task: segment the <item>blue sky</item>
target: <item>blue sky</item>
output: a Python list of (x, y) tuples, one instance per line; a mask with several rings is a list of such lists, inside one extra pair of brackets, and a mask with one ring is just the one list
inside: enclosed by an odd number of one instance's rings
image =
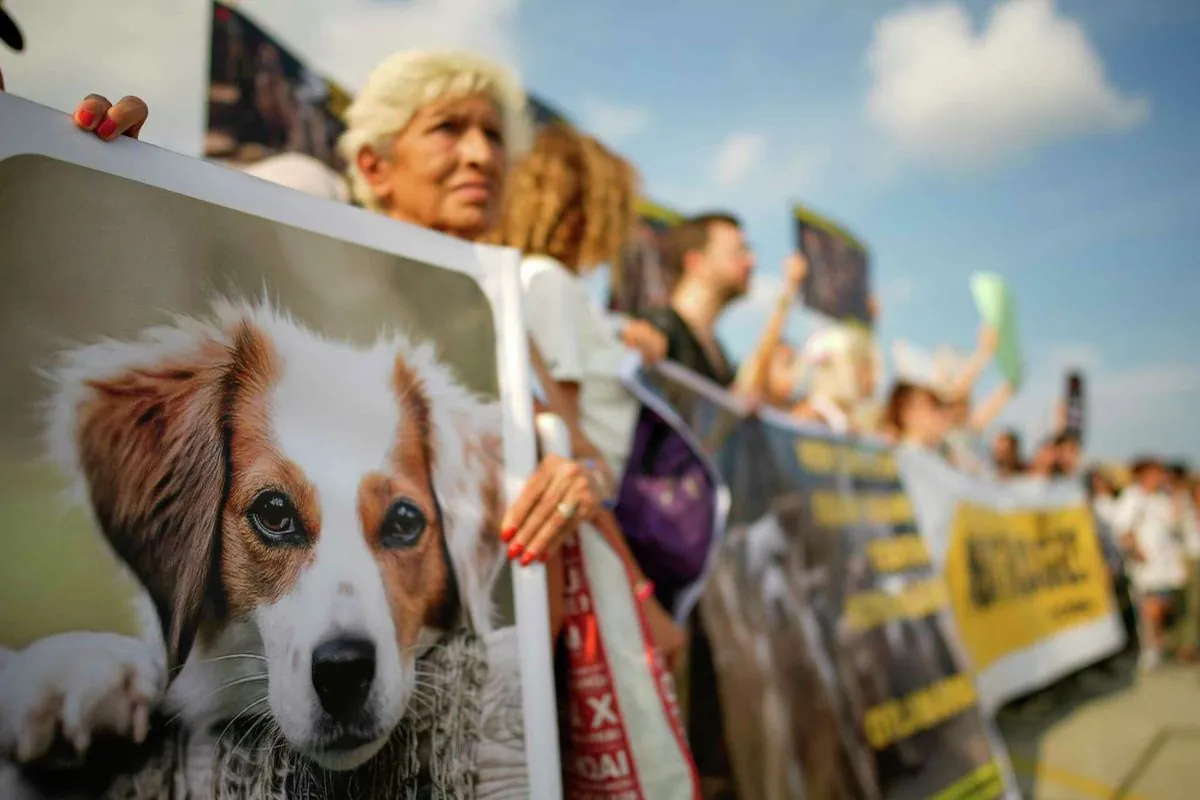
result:
[[(1034, 439), (1045, 433), (1066, 366), (1084, 367), (1092, 388), (1093, 455), (1124, 458), (1146, 450), (1189, 458), (1200, 467), (1200, 429), (1191, 416), (1200, 403), (1200, 160), (1200, 57), (1200, 4), (1185, 0), (1007, 0), (998, 3), (775, 0), (736, 4), (694, 0), (684, 12), (645, 2), (554, 3), (546, 0), (246, 0), (239, 4), (329, 74), (354, 88), (378, 59), (400, 46), (470, 46), (516, 65), (528, 86), (637, 163), (650, 196), (687, 212), (720, 205), (742, 214), (761, 260), (755, 290), (723, 323), (722, 332), (735, 354), (749, 349), (776, 286), (779, 262), (792, 244), (788, 202), (798, 199), (844, 222), (871, 246), (884, 343), (901, 337), (929, 349), (944, 341), (969, 350), (978, 324), (967, 287), (969, 273), (982, 268), (1005, 274), (1016, 294), (1029, 383), (1006, 417)], [(142, 94), (153, 107), (146, 138), (182, 152), (199, 152), (207, 3), (191, 0), (167, 10), (152, 0), (83, 6), (69, 34), (44, 1), (7, 0), (31, 42), (30, 54), (2, 61), (11, 91), (63, 108), (85, 91)], [(790, 328), (798, 339), (821, 323), (797, 312)], [(97, 51), (96, 41), (128, 41), (128, 48)]]

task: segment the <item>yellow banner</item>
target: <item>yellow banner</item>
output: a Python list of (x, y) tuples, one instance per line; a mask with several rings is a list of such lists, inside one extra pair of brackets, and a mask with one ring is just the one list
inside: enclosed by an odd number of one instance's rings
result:
[(997, 660), (1078, 625), (1101, 619), (1113, 612), (1107, 573), (1090, 512), (1083, 506), (1041, 511), (1002, 512), (969, 503), (959, 503), (953, 522), (945, 577), (957, 623), (976, 670), (984, 670)]

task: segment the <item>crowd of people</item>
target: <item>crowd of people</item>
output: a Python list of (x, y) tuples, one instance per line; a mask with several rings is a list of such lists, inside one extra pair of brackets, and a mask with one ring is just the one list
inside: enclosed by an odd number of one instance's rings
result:
[[(644, 606), (656, 646), (672, 664), (686, 653), (690, 670), (708, 670), (702, 627), (676, 624), (625, 541), (615, 512), (640, 406), (621, 381), (621, 367), (630, 349), (649, 362), (669, 359), (720, 385), (755, 409), (767, 408), (840, 433), (882, 435), (899, 446), (938, 450), (957, 467), (992, 480), (1083, 475), (1080, 432), (1063, 425), (1025, 457), (1017, 431), (1002, 431), (986, 446), (983, 439), (1017, 389), (1008, 380), (979, 402), (973, 401), (976, 383), (997, 351), (997, 331), (982, 327), (975, 352), (922, 374), (897, 353), (894, 382), (880, 402), (885, 360), (866, 326), (832, 323), (799, 346), (783, 333), (809, 269), (801, 253), (789, 255), (782, 266), (783, 285), (756, 347), (739, 366), (717, 336), (717, 322), (730, 304), (748, 293), (756, 259), (736, 213), (715, 210), (676, 223), (660, 237), (668, 302), (635, 315), (597, 308), (584, 281), (589, 270), (617, 263), (636, 231), (639, 179), (634, 166), (593, 137), (561, 122), (533, 130), (520, 81), (509, 71), (488, 60), (458, 52), (403, 52), (380, 63), (347, 111), (338, 153), (348, 172), (340, 177), (315, 159), (288, 158), (247, 168), (262, 177), (462, 239), (511, 246), (521, 251), (531, 360), (538, 378), (538, 406), (561, 415), (571, 432), (574, 460), (545, 456), (506, 518), (500, 536), (514, 565), (547, 564), (552, 636), (560, 636), (564, 593), (559, 548), (583, 521), (592, 524), (626, 563), (632, 578), (629, 589)], [(1157, 663), (1164, 649), (1167, 623), (1185, 606), (1194, 611), (1200, 598), (1200, 482), (1184, 468), (1145, 459), (1133, 466), (1133, 482), (1118, 494), (1112, 480), (1099, 470), (1087, 474), (1088, 487), (1097, 516), (1111, 532), (1113, 580), (1126, 575), (1134, 586), (1145, 664)], [(134, 97), (113, 104), (93, 94), (73, 114), (78, 126), (107, 140), (140, 131), (148, 110)], [(1194, 657), (1200, 626), (1193, 616), (1179, 655)], [(718, 773), (720, 756), (695, 750), (701, 775)], [(615, 269), (616, 280), (638, 280)], [(720, 713), (693, 706), (692, 714)]]

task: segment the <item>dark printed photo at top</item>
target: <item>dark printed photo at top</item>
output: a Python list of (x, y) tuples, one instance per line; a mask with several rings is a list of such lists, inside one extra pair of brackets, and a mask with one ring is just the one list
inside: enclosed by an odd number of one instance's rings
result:
[(245, 165), (279, 153), (296, 152), (309, 155), (340, 171), (342, 167), (334, 148), (344, 127), (339, 118), (349, 99), (343, 91), (308, 68), (284, 46), (241, 13), (221, 3), (213, 3), (211, 74), (208, 103), (208, 120), (203, 153), (208, 158)]

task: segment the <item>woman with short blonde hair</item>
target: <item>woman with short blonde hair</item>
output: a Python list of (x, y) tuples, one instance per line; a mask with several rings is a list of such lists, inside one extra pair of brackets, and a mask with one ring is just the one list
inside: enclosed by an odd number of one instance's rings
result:
[[(526, 152), (531, 138), (531, 123), (527, 115), (526, 97), (516, 77), (495, 62), (468, 53), (435, 51), (404, 51), (387, 58), (373, 71), (345, 114), (347, 128), (338, 141), (338, 152), (348, 165), (347, 175), (354, 200), (365, 208), (462, 238), (477, 239), (493, 226), (508, 168)], [(419, 192), (413, 196), (414, 189), (432, 187), (441, 190), (435, 194)]]

